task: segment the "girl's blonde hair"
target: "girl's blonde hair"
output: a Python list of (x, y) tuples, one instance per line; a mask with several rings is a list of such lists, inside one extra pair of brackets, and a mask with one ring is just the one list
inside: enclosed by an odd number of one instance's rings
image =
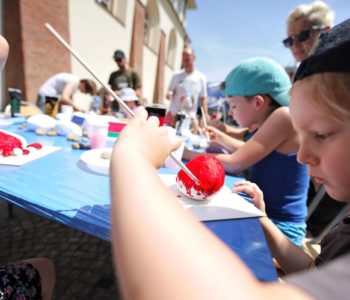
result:
[[(319, 73), (306, 77), (299, 82), (306, 86), (311, 92), (312, 98), (304, 101), (309, 101), (317, 108), (328, 114), (332, 118), (341, 122), (350, 122), (350, 73), (340, 72), (327, 72), (323, 73)], [(291, 94), (294, 92), (292, 87)]]
[(311, 25), (315, 25), (332, 26), (334, 18), (334, 12), (327, 4), (322, 1), (315, 1), (310, 4), (303, 4), (299, 5), (292, 11), (290, 13), (287, 20), (287, 25), (297, 20), (302, 18), (309, 22)]

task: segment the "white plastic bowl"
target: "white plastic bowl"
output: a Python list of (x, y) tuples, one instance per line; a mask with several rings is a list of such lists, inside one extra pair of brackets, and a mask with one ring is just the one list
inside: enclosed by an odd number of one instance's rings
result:
[(39, 114), (29, 117), (27, 120), (27, 128), (30, 130), (35, 130), (39, 128), (42, 128), (48, 130), (55, 128), (57, 121), (53, 118), (47, 115), (43, 114)]

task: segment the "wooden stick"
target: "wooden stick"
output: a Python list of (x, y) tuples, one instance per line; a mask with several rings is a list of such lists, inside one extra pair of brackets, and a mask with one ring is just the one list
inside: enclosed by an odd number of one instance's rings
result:
[[(105, 82), (100, 79), (75, 51), (59, 34), (49, 23), (45, 23), (46, 28), (50, 31), (65, 48), (77, 59), (94, 78), (106, 89), (121, 106), (127, 113), (130, 117), (134, 117), (134, 113), (119, 97)], [(186, 166), (182, 161), (177, 159), (171, 152), (170, 156), (183, 171), (193, 180), (200, 186), (200, 182), (197, 178)]]
[[(202, 105), (201, 108), (200, 106), (204, 125), (205, 129), (208, 125), (207, 124), (207, 122), (204, 109)], [(210, 137), (208, 131), (206, 131), (206, 136), (209, 143), (210, 141)]]

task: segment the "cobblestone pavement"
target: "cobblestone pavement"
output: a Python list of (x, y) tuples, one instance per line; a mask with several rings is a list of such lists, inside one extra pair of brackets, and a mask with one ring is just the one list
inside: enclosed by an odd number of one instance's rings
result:
[(14, 215), (12, 219), (8, 219), (7, 212), (7, 204), (0, 199), (0, 264), (25, 258), (38, 257), (46, 257), (51, 259), (55, 262), (56, 272), (56, 285), (53, 298), (55, 300), (76, 300), (89, 299), (98, 300), (121, 299), (118, 292), (114, 275), (111, 253), (110, 248), (110, 243), (73, 229), (59, 223), (36, 215), (17, 207), (13, 206)]

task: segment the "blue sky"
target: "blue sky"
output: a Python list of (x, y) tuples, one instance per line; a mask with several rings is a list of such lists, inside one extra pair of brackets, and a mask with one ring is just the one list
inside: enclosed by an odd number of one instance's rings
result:
[[(314, 1), (276, 0), (196, 0), (198, 8), (187, 12), (186, 28), (191, 40), (191, 45), (196, 53), (196, 67), (207, 76), (208, 81), (222, 81), (231, 69), (241, 61), (252, 56), (266, 56), (274, 59), (284, 66), (293, 65), (294, 61), (290, 51), (282, 45), (281, 41), (286, 35), (286, 20), (289, 12), (302, 3), (310, 3)], [(350, 17), (350, 0), (330, 0), (325, 1), (335, 12), (334, 25)]]

